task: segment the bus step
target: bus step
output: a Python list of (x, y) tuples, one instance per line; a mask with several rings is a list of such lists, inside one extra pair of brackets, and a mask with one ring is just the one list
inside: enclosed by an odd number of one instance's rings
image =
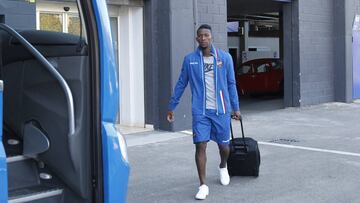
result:
[(13, 156), (15, 157), (11, 157), (7, 158), (8, 184), (8, 191), (13, 190), (15, 189), (28, 187), (40, 184), (39, 172), (38, 168), (37, 163), (35, 160), (22, 156)]
[(63, 190), (63, 188), (57, 185), (45, 184), (42, 184), (34, 186), (9, 191), (9, 196), (8, 203), (18, 203), (22, 202), (43, 203), (57, 202), (61, 202)]

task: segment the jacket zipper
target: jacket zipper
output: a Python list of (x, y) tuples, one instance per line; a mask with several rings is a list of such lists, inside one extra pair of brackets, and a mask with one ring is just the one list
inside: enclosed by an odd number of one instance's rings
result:
[(219, 115), (219, 108), (217, 96), (218, 89), (217, 84), (217, 62), (218, 54), (215, 50), (214, 62), (215, 78), (215, 95), (216, 107), (217, 111), (216, 114)]
[(205, 104), (206, 100), (206, 89), (205, 84), (204, 73), (205, 75), (204, 70), (204, 68), (203, 55), (201, 50), (199, 50), (200, 52), (201, 62), (200, 66), (201, 65), (202, 74), (203, 90), (203, 114), (205, 117), (205, 108), (206, 102)]

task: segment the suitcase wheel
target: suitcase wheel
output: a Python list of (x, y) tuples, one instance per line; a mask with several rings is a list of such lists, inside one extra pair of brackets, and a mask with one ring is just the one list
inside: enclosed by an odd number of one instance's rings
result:
[(258, 177), (259, 175), (259, 170), (258, 169), (254, 169), (253, 171), (253, 175), (254, 177)]

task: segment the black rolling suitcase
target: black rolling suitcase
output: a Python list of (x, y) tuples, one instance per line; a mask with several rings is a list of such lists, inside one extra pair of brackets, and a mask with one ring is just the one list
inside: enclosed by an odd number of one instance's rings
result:
[(244, 134), (242, 120), (240, 119), (241, 128), (242, 134), (242, 138), (234, 138), (233, 131), (231, 125), (231, 133), (232, 139), (230, 145), (230, 154), (227, 163), (228, 171), (230, 176), (253, 176), (257, 177), (259, 175), (260, 157), (260, 153), (257, 141), (253, 139), (248, 137), (244, 137)]

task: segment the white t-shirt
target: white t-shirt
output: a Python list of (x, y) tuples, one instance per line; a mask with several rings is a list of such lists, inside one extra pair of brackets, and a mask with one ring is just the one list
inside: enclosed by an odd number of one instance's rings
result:
[(204, 62), (204, 69), (205, 77), (206, 95), (206, 109), (216, 109), (216, 102), (215, 91), (214, 72), (214, 58), (213, 56), (207, 57), (203, 56)]

